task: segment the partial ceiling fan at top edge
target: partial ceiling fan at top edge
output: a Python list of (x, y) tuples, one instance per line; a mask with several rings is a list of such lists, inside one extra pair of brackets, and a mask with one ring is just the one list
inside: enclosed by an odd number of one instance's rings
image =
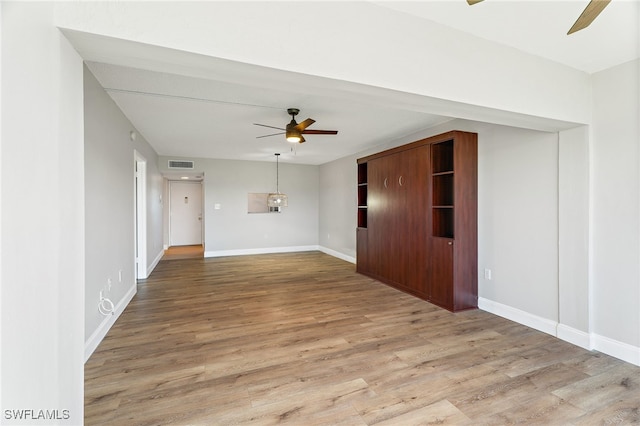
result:
[[(591, 0), (581, 14), (567, 33), (569, 35), (580, 30), (584, 29), (589, 26), (604, 9), (610, 2), (612, 0)], [(479, 3), (484, 0), (467, 0), (468, 5), (474, 5)]]
[(568, 35), (588, 27), (610, 2), (612, 0), (591, 0), (582, 13), (570, 29), (567, 34)]

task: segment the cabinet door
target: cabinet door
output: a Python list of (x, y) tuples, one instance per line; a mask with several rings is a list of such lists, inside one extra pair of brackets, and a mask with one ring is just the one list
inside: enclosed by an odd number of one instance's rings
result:
[(429, 262), (428, 275), (428, 284), (429, 300), (433, 303), (448, 309), (453, 309), (453, 256), (454, 240), (446, 238), (430, 238)]
[(357, 259), (356, 257), (357, 265), (357, 272), (369, 272), (368, 247), (368, 230), (365, 228), (357, 228), (356, 233), (356, 247)]
[(390, 269), (390, 263), (387, 256), (389, 246), (388, 235), (389, 220), (391, 213), (391, 209), (389, 200), (388, 167), (389, 161), (387, 157), (381, 157), (368, 162), (368, 253), (369, 269), (370, 273), (382, 277), (387, 277)]
[(426, 180), (421, 172), (428, 164), (428, 149), (422, 148), (415, 148), (397, 154), (397, 165), (394, 181), (396, 195), (394, 199), (395, 205), (395, 228), (392, 237), (395, 241), (394, 257), (397, 267), (394, 272), (394, 280), (413, 293), (425, 296), (424, 288), (426, 264), (425, 259), (426, 248), (427, 194)]

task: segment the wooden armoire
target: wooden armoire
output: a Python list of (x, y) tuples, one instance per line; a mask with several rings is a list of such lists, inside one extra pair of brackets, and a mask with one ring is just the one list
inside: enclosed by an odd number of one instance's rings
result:
[(477, 133), (452, 131), (358, 159), (357, 271), (454, 312), (477, 308)]

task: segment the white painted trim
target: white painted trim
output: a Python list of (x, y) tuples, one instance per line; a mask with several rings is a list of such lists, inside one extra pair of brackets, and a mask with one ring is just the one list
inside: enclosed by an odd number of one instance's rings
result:
[(632, 345), (592, 333), (588, 333), (529, 313), (494, 301), (479, 297), (478, 302), (479, 308), (483, 310), (519, 323), (549, 334), (567, 342), (588, 350), (595, 350), (635, 365), (640, 366), (640, 348)]
[(519, 323), (551, 335), (556, 336), (556, 332), (557, 322), (540, 317), (519, 309), (480, 297), (478, 299), (478, 307), (483, 310)]
[(116, 306), (114, 310), (114, 314), (106, 316), (101, 323), (85, 343), (84, 354), (84, 360), (85, 364), (103, 339), (129, 303), (135, 295), (137, 291), (137, 285), (135, 281), (129, 290)]
[(205, 258), (212, 257), (235, 256), (242, 255), (269, 254), (274, 253), (301, 252), (308, 251), (320, 251), (324, 253), (348, 262), (355, 264), (356, 260), (354, 257), (348, 256), (340, 252), (318, 245), (311, 245), (307, 246), (275, 247), (265, 248), (229, 250), (211, 251), (207, 251), (203, 254)]
[(591, 336), (589, 333), (567, 326), (563, 324), (557, 324), (557, 337), (565, 341), (588, 350), (592, 350), (593, 348), (591, 340)]
[(164, 254), (164, 250), (161, 250), (156, 257), (148, 267), (146, 272), (147, 276), (148, 277), (152, 272), (155, 268), (162, 258)]
[(348, 256), (340, 252), (327, 248), (323, 246), (319, 246), (319, 250), (326, 254), (327, 254), (345, 261), (355, 264), (356, 262), (356, 258), (351, 256)]
[(311, 245), (309, 246), (276, 247), (267, 248), (245, 249), (210, 251), (205, 251), (204, 258), (215, 257), (233, 256), (244, 255), (266, 254), (279, 253), (313, 251), (319, 251), (320, 247), (317, 245)]
[(134, 248), (136, 257), (134, 260), (136, 267), (136, 278), (145, 280), (148, 276), (147, 271), (147, 192), (146, 184), (147, 180), (146, 172), (147, 166), (146, 158), (140, 154), (137, 150), (134, 150), (134, 160), (135, 164), (134, 173), (134, 196), (134, 219), (136, 226), (134, 238)]
[(606, 354), (638, 366), (640, 366), (640, 347), (636, 347), (632, 345), (614, 340), (607, 337), (598, 335), (594, 333), (592, 335), (593, 349)]

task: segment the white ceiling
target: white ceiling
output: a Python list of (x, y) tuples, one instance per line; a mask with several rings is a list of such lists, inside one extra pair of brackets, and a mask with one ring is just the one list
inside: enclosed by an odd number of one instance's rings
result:
[[(151, 71), (143, 66), (121, 66), (132, 62), (112, 60), (115, 52), (122, 52), (123, 57), (137, 58), (141, 52), (131, 52), (139, 47), (121, 42), (104, 40), (71, 31), (65, 33), (87, 62), (88, 67), (135, 127), (160, 155), (170, 156), (272, 161), (274, 152), (282, 152), (281, 161), (303, 164), (322, 164), (431, 127), (453, 117), (433, 113), (436, 107), (419, 111), (404, 106), (403, 101), (392, 102), (393, 94), (387, 94), (385, 103), (377, 102), (366, 96), (366, 88), (352, 88), (346, 83), (274, 70), (227, 62), (216, 64), (216, 77), (185, 72), (173, 66), (169, 56), (162, 57), (165, 68)], [(376, 4), (438, 23), (591, 73), (638, 58), (638, 1), (614, 0), (589, 28), (567, 37), (566, 33), (588, 1), (509, 1), (487, 0), (470, 8), (464, 0), (420, 2), (376, 2)], [(290, 119), (286, 112), (287, 107), (301, 108), (298, 122), (310, 117), (317, 121), (309, 129), (339, 130), (338, 136), (307, 135), (305, 144), (290, 144), (281, 136), (255, 138), (273, 132), (253, 122), (283, 128)], [(147, 49), (150, 56), (168, 54)]]
[(639, 58), (639, 37), (640, 3), (636, 0), (613, 0), (588, 28), (569, 35), (566, 34), (590, 0), (536, 0), (532, 1), (514, 0), (485, 0), (470, 7), (465, 0), (399, 1), (375, 2), (389, 8), (446, 25), (453, 28), (545, 58), (552, 60), (588, 73), (592, 73)]
[[(440, 116), (380, 106), (360, 100), (306, 92), (304, 83), (291, 81), (291, 90), (268, 88), (266, 81), (262, 87), (256, 87), (254, 80), (250, 85), (150, 71), (100, 63), (88, 62), (88, 67), (129, 119), (160, 155), (171, 156), (272, 161), (276, 152), (282, 153), (282, 161), (294, 161), (301, 164), (321, 164), (432, 126), (449, 119)], [(286, 142), (284, 135), (261, 138), (256, 137), (279, 132), (278, 130), (252, 125), (256, 123), (283, 128), (290, 120), (286, 110), (289, 106), (300, 108), (298, 122), (310, 117), (317, 121), (308, 129), (339, 130), (338, 135), (306, 135), (304, 144), (293, 144)]]

